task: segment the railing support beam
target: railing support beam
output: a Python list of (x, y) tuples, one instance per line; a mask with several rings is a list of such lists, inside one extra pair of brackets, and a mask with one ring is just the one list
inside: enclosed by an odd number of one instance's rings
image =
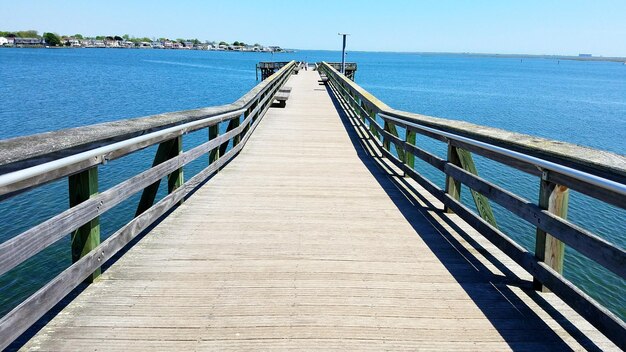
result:
[[(461, 188), (461, 182), (456, 180), (450, 176), (446, 176), (446, 182), (445, 187), (446, 193), (454, 199), (458, 201), (460, 200)], [(456, 151), (456, 147), (455, 147), (449, 143), (447, 153), (447, 161), (452, 164), (457, 166), (461, 166), (461, 162)], [(444, 211), (448, 213), (454, 213), (448, 206), (444, 206)]]
[[(181, 153), (182, 149), (182, 136), (179, 136), (161, 143), (159, 145), (152, 164), (153, 167), (162, 163), (165, 161), (174, 157)], [(160, 181), (157, 181), (144, 189), (141, 196), (135, 215), (137, 217), (151, 207), (154, 203), (160, 185)], [(168, 193), (170, 193), (182, 185), (184, 181), (182, 168), (180, 168), (168, 175)]]
[[(547, 181), (547, 173), (544, 171), (540, 185), (540, 191), (538, 204), (540, 208), (544, 209), (564, 219), (567, 218), (569, 195), (569, 188)], [(550, 235), (544, 231), (538, 228), (536, 232), (536, 238), (535, 255), (538, 260), (544, 262), (558, 273), (562, 274), (563, 270), (564, 254), (565, 246), (563, 242)], [(544, 292), (550, 291), (535, 278), (532, 285), (536, 290)]]
[[(219, 133), (219, 128), (218, 124), (217, 124), (210, 126), (208, 129), (208, 139), (209, 141), (214, 139), (218, 137)], [(216, 147), (209, 152), (209, 165), (215, 162), (219, 159), (220, 155), (219, 150), (220, 152), (220, 147)]]
[[(81, 172), (68, 177), (69, 197), (69, 206), (73, 207), (81, 203), (98, 194), (98, 167), (95, 166)], [(100, 244), (100, 228), (99, 217), (96, 217), (83, 225), (73, 232), (71, 239), (72, 264), (76, 262), (81, 258), (86, 255)], [(85, 281), (89, 283), (93, 282), (102, 273), (99, 267)]]

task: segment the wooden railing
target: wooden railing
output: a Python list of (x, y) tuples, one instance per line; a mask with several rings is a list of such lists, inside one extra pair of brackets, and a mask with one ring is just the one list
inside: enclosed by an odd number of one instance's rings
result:
[[(234, 103), (228, 105), (166, 114), (89, 126), (0, 141), (0, 201), (63, 177), (68, 177), (70, 208), (42, 223), (0, 244), (0, 276), (72, 232), (72, 252), (73, 264), (3, 317), (0, 321), (0, 350), (4, 349), (82, 282), (96, 278), (102, 265), (138, 235), (184, 198), (210, 176), (214, 174), (240, 151), (274, 100), (274, 96), (289, 77), (296, 64), (293, 60)], [(152, 167), (98, 194), (98, 170), (100, 165), (155, 144), (159, 144)], [(139, 191), (143, 191), (134, 219), (100, 243), (99, 216)], [(208, 128), (208, 141), (187, 151), (182, 151), (183, 134)], [(185, 182), (182, 171), (183, 166), (205, 154), (209, 156), (208, 166)], [(168, 176), (168, 195), (154, 205), (160, 179)], [(219, 124), (228, 121), (226, 132), (220, 133)]]
[[(329, 64), (321, 63), (318, 71), (325, 73), (336, 96), (357, 119), (381, 153), (406, 174), (440, 200), (448, 211), (454, 212), (514, 260), (534, 277), (534, 287), (543, 290), (547, 287), (624, 350), (626, 346), (626, 325), (621, 319), (599, 304), (562, 275), (564, 250), (564, 245), (569, 246), (622, 278), (626, 278), (625, 253), (624, 249), (610, 243), (589, 231), (566, 220), (569, 188), (621, 208), (626, 208), (626, 157), (611, 153), (463, 122), (436, 118), (394, 110), (341, 74)], [(479, 155), (538, 177), (541, 192), (537, 205), (479, 176), (472, 157), (472, 153)], [(489, 201), (494, 202), (537, 228), (535, 254), (526, 250), (498, 228)], [(446, 187), (442, 189), (415, 170), (415, 156), (446, 175)], [(448, 152), (445, 160), (417, 145), (416, 140), (417, 133), (447, 144)], [(460, 202), (461, 183), (472, 190), (477, 212), (472, 211)]]

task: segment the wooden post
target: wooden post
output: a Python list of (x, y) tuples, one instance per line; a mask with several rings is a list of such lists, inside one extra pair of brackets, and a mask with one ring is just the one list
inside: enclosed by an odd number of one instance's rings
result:
[[(168, 194), (171, 193), (180, 187), (181, 187), (184, 182), (183, 167), (175, 170), (168, 175)], [(170, 158), (175, 157), (182, 153), (182, 136), (179, 136), (171, 141), (172, 145), (170, 151)], [(182, 199), (181, 202), (182, 205)]]
[[(69, 198), (69, 206), (73, 207), (81, 203), (98, 194), (98, 168), (95, 166), (76, 174), (72, 175), (68, 177)], [(74, 263), (94, 249), (100, 244), (100, 230), (99, 217), (96, 217), (74, 231), (71, 237), (71, 244), (72, 262)], [(101, 274), (101, 269), (97, 268), (85, 281), (89, 283), (93, 282)]]
[(376, 124), (376, 112), (372, 109), (367, 109), (369, 115), (371, 119), (370, 124), (370, 130), (372, 133), (376, 138), (380, 138), (381, 137), (380, 134), (376, 128), (372, 126), (372, 124)]
[[(540, 191), (538, 204), (540, 208), (544, 209), (564, 219), (567, 218), (569, 195), (569, 188), (547, 181), (547, 173), (545, 170), (540, 185)], [(542, 261), (559, 273), (563, 273), (564, 250), (565, 248), (564, 243), (538, 228), (536, 232), (536, 238), (535, 257), (540, 261)], [(533, 284), (534, 288), (543, 292), (550, 291), (535, 278)]]
[[(397, 130), (397, 126), (391, 123), (389, 123), (385, 122), (385, 130), (394, 136), (399, 138), (399, 134)], [(403, 162), (406, 162), (404, 146), (403, 145), (401, 149), (394, 143), (393, 143), (396, 148), (396, 150), (398, 155), (398, 159)], [(390, 148), (391, 144), (390, 140), (387, 140), (387, 149), (391, 154), (391, 150)], [(406, 142), (407, 135), (405, 133), (405, 137), (404, 142)]]
[[(460, 200), (461, 187), (461, 183), (450, 176), (446, 176), (446, 183), (445, 185), (446, 193), (456, 200)], [(454, 165), (461, 166), (459, 157), (456, 152), (456, 148), (450, 144), (448, 144), (447, 157), (447, 161)], [(448, 213), (454, 213), (448, 206), (444, 206), (444, 211)]]
[[(404, 153), (404, 161), (407, 167), (414, 171), (415, 168), (415, 158), (414, 154), (410, 152), (405, 148)], [(405, 130), (405, 143), (413, 145), (415, 145), (416, 141), (416, 133), (407, 128)]]
[[(483, 219), (493, 226), (498, 228), (495, 216), (489, 202), (488, 198), (480, 193), (471, 189), (470, 189), (472, 196), (478, 212), (482, 219)], [(473, 160), (472, 154), (468, 151), (460, 148), (455, 148), (456, 153), (461, 167), (474, 175), (478, 176), (477, 169)]]
[[(161, 163), (178, 155), (182, 150), (182, 135), (161, 143), (159, 145), (152, 164), (153, 167)], [(160, 180), (148, 186), (143, 191), (136, 212), (135, 217), (139, 216), (153, 205), (160, 185)], [(168, 175), (168, 192), (171, 192), (184, 183), (182, 167)]]
[[(219, 128), (218, 123), (214, 125), (209, 127), (208, 132), (208, 140), (212, 140), (218, 137), (219, 133)], [(219, 146), (214, 147), (209, 153), (209, 165), (213, 163), (219, 159), (220, 155), (219, 150)]]
[[(227, 132), (231, 131), (239, 125), (239, 118), (235, 118), (237, 119), (231, 119), (228, 124), (226, 131)], [(229, 141), (226, 141), (220, 145), (219, 151), (219, 155), (224, 155), (226, 152), (227, 146), (228, 148)], [(233, 138), (233, 148), (238, 142), (238, 136), (237, 136)]]
[(362, 99), (361, 102), (361, 106), (362, 110), (360, 110), (360, 114), (359, 115), (363, 122), (364, 124), (367, 119), (364, 115), (363, 113), (364, 111), (367, 112), (368, 110), (366, 105), (364, 101)]
[[(390, 152), (391, 152), (390, 147), (390, 142), (389, 138), (383, 135), (383, 148)], [(388, 120), (384, 120), (384, 125), (383, 127), (385, 132), (391, 132), (391, 127), (389, 122), (386, 121)]]
[[(233, 123), (233, 129), (237, 128), (240, 125), (241, 121), (241, 116), (239, 116), (235, 119), (231, 120)], [(238, 133), (233, 139), (233, 147), (234, 147), (240, 143), (241, 139), (241, 133)]]
[[(244, 113), (244, 121), (248, 118), (250, 114), (254, 109), (257, 105), (258, 101), (256, 101), (251, 104), (251, 105)], [(248, 132), (250, 128), (254, 122), (255, 118), (254, 117), (250, 119), (250, 120), (245, 127), (242, 132), (242, 135), (245, 136)]]

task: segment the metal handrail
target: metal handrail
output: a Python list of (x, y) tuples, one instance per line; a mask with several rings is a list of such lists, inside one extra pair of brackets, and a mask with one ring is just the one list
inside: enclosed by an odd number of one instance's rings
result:
[(500, 154), (501, 155), (508, 157), (537, 166), (541, 171), (548, 170), (555, 171), (565, 175), (595, 186), (626, 196), (626, 185), (595, 175), (569, 167), (552, 162), (495, 145), (432, 128), (390, 116), (383, 111), (378, 115), (392, 121), (418, 129), (445, 137), (449, 139), (458, 141)]
[(184, 131), (212, 120), (218, 123), (228, 118), (242, 114), (246, 109), (239, 109), (234, 111), (179, 125), (125, 140), (83, 152), (66, 157), (12, 172), (6, 174), (0, 175), (0, 187), (6, 186), (21, 181), (44, 174), (51, 171), (97, 157), (103, 157), (103, 162), (105, 162), (104, 156), (108, 153), (158, 137), (166, 135), (173, 132)]

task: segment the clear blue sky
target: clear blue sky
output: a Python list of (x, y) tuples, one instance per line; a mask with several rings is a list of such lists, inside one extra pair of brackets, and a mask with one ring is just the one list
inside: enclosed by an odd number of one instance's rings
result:
[(0, 30), (32, 29), (68, 34), (81, 33), (87, 35), (108, 34), (212, 40), (240, 41), (302, 49), (340, 49), (339, 32), (349, 32), (348, 50), (385, 51), (480, 52), (491, 53), (566, 54), (590, 53), (607, 56), (626, 56), (626, 0), (362, 0), (316, 0), (312, 1), (242, 0), (199, 1), (125, 0), (94, 1), (88, 0), (0, 0)]

